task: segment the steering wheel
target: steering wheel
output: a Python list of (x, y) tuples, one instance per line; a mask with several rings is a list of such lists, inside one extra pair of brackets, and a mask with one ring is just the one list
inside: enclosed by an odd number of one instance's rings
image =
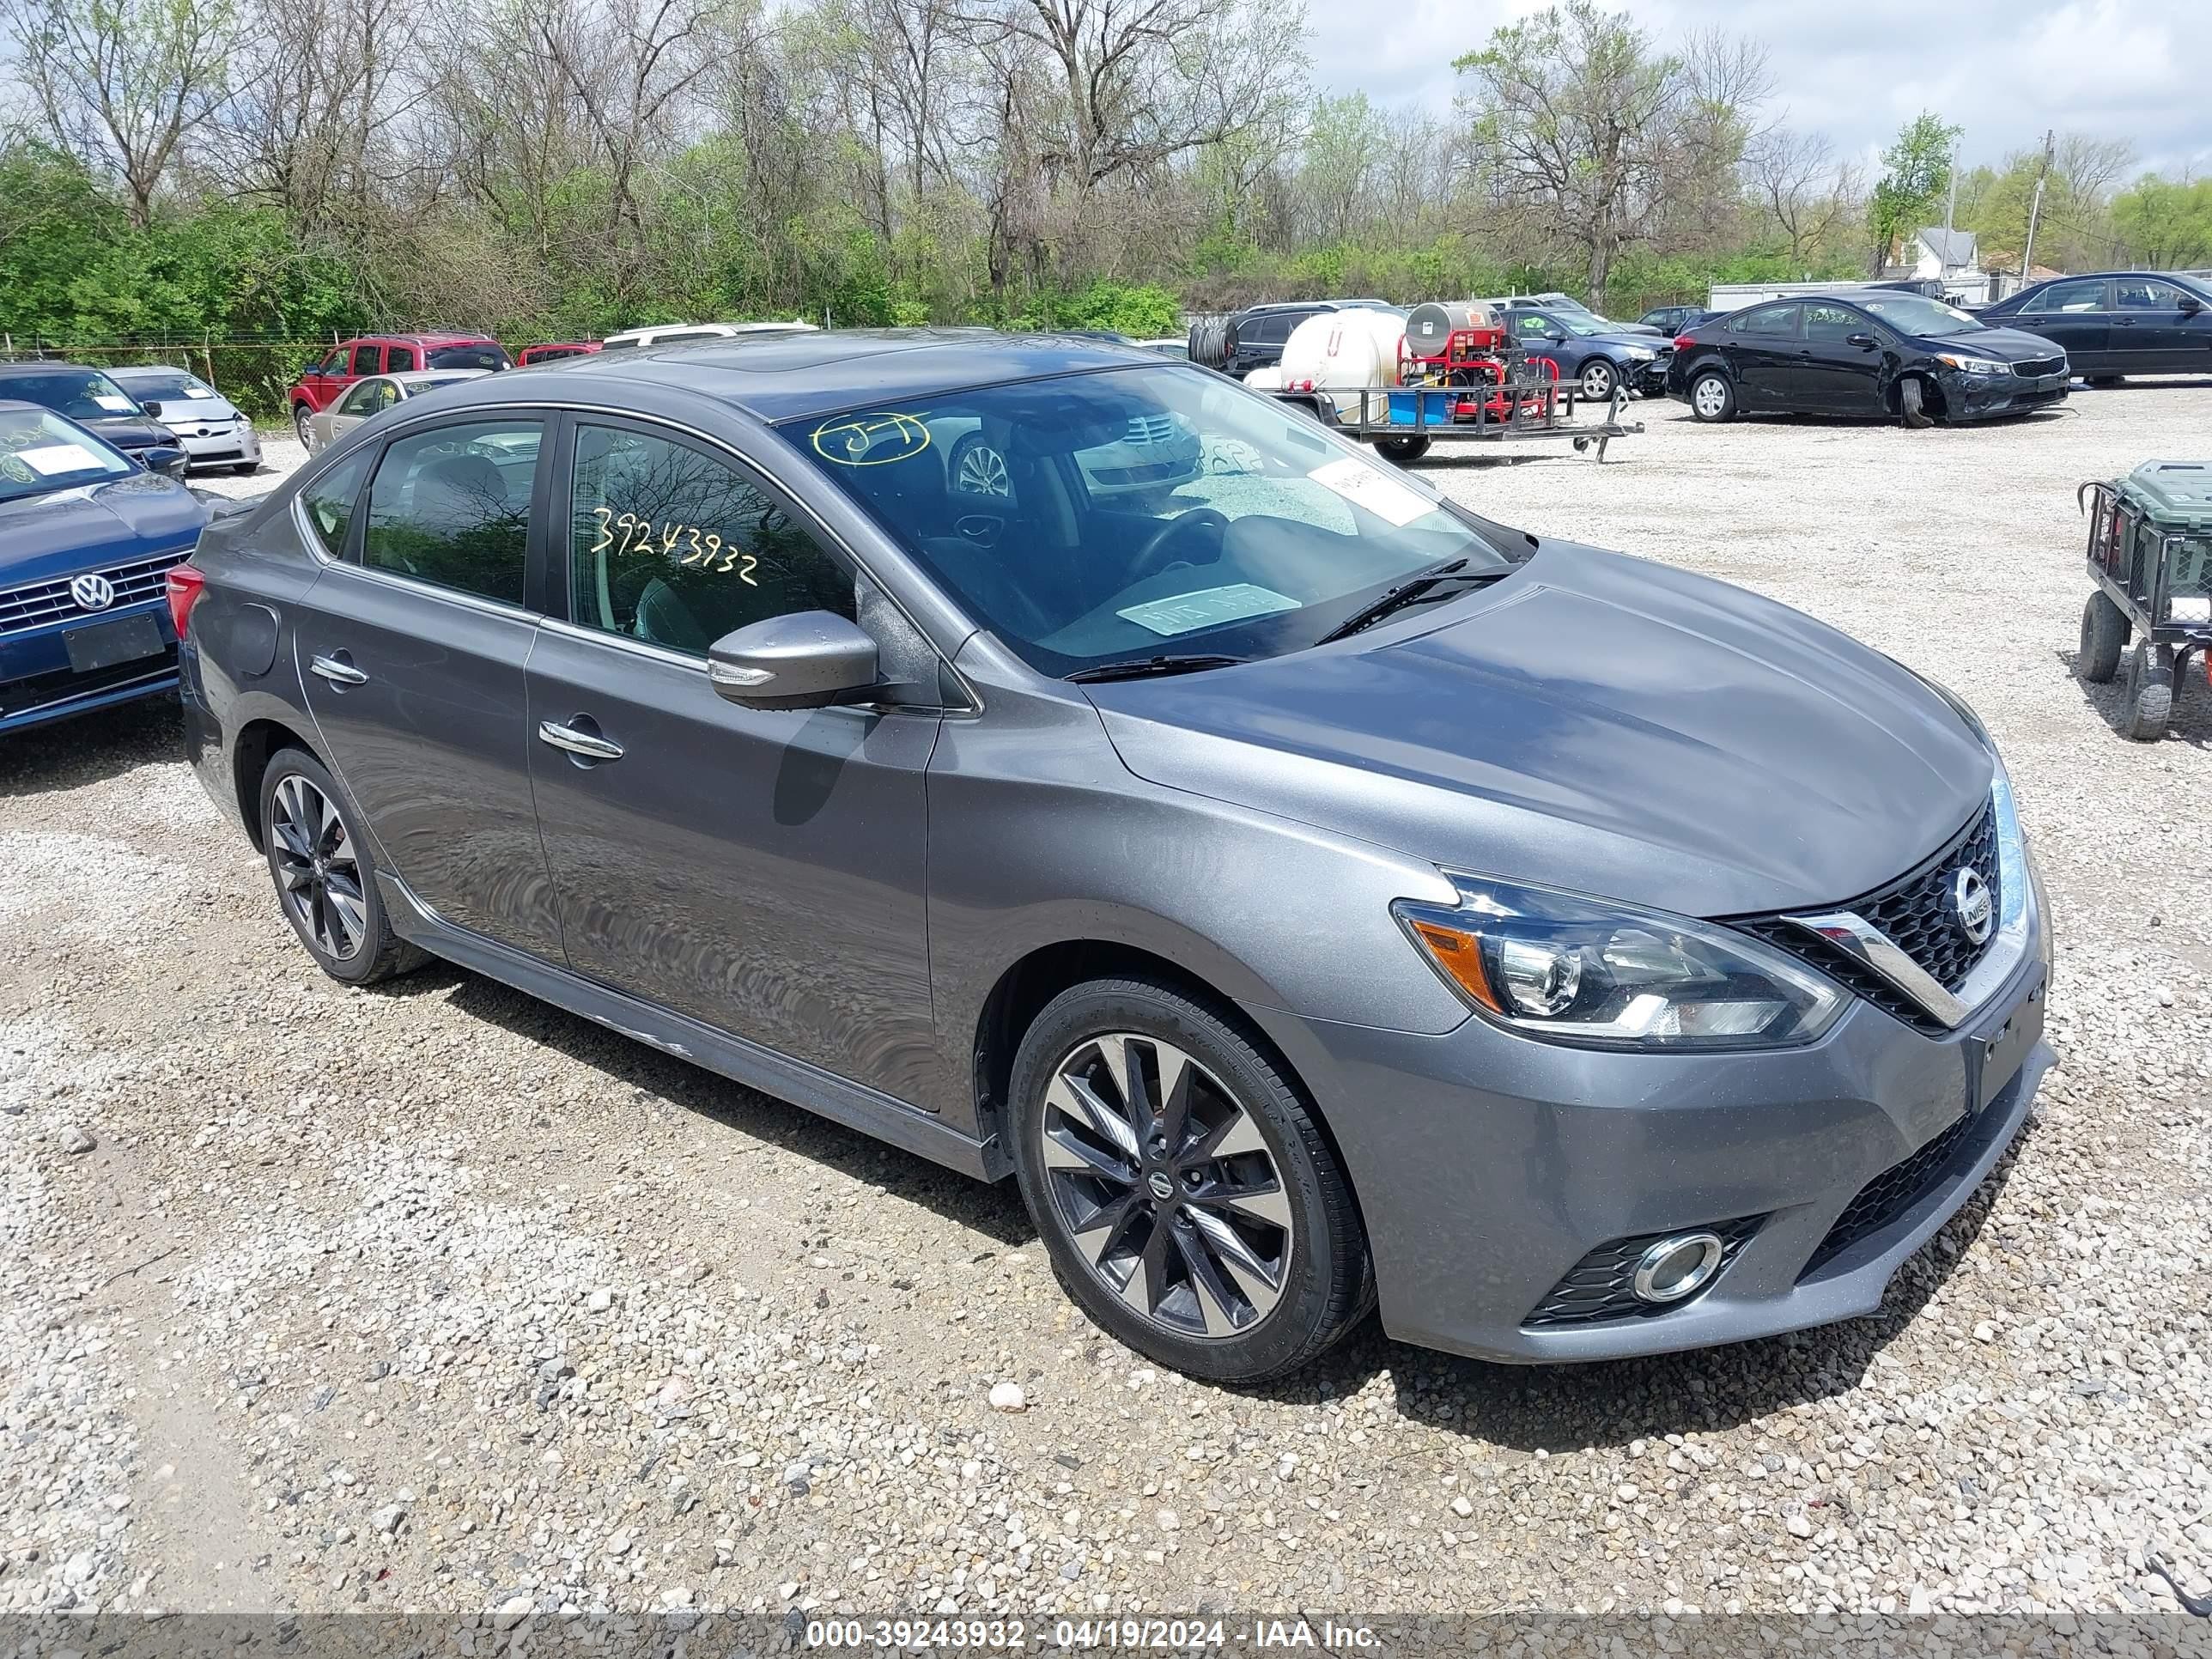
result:
[(1218, 538), (1224, 534), (1231, 521), (1224, 514), (1209, 507), (1199, 507), (1165, 522), (1145, 542), (1132, 561), (1134, 580), (1140, 580), (1166, 568), (1170, 561), (1158, 557), (1165, 546), (1180, 534), (1200, 525), (1214, 529)]

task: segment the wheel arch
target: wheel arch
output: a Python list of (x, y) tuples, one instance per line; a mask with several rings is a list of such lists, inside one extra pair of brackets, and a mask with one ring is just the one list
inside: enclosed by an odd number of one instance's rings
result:
[(974, 1054), (976, 1121), (983, 1134), (1004, 1141), (1012, 1068), (1023, 1036), (1045, 1007), (1063, 992), (1092, 981), (1133, 978), (1160, 982), (1206, 1007), (1237, 1030), (1297, 1092), (1344, 1176), (1352, 1206), (1364, 1229), (1364, 1208), (1343, 1147), (1325, 1106), (1297, 1065), (1259, 1022), (1249, 1018), (1233, 998), (1183, 964), (1143, 947), (1101, 938), (1073, 938), (1034, 948), (1007, 966), (987, 996), (975, 1024)]
[(267, 852), (260, 821), (259, 798), (262, 782), (271, 758), (283, 748), (299, 748), (328, 768), (328, 762), (297, 726), (282, 719), (263, 716), (248, 720), (241, 727), (232, 746), (232, 772), (240, 816), (249, 838), (257, 852)]

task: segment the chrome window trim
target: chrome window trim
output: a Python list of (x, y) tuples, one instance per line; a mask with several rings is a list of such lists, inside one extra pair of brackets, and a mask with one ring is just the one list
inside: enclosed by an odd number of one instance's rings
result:
[(374, 567), (325, 557), (322, 562), (348, 575), (370, 580), (410, 593), (426, 596), (491, 616), (541, 626), (549, 620), (541, 612)]

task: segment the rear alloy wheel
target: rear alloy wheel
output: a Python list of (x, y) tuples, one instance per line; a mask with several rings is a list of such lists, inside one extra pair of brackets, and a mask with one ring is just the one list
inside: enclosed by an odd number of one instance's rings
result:
[(2130, 623), (2124, 611), (2100, 589), (2089, 595), (2083, 609), (2075, 669), (2078, 677), (2087, 682), (2102, 684), (2110, 682), (2117, 673), (2130, 634)]
[(1698, 375), (1692, 383), (1689, 400), (1693, 417), (1700, 422), (1713, 423), (1723, 422), (1732, 418), (1735, 410), (1735, 399), (1731, 385), (1723, 374), (1710, 371)]
[(1021, 1189), (1063, 1285), (1097, 1323), (1127, 1346), (1165, 1364), (1216, 1381), (1254, 1382), (1299, 1368), (1334, 1344), (1365, 1312), (1372, 1296), (1364, 1237), (1342, 1171), (1296, 1090), (1241, 1033), (1204, 1006), (1166, 986), (1132, 979), (1081, 985), (1054, 999), (1026, 1033), (1014, 1064), (1012, 1136)]
[(2149, 641), (2139, 641), (2128, 656), (2124, 684), (2123, 734), (2138, 742), (2154, 742), (2166, 736), (2172, 708), (2173, 683), (2172, 666)]
[(955, 446), (951, 457), (951, 488), (957, 494), (1005, 501), (1012, 497), (1010, 471), (1003, 453), (977, 434), (970, 434)]
[(1586, 400), (1596, 402), (1607, 401), (1612, 398), (1618, 382), (1618, 373), (1610, 363), (1601, 359), (1587, 362), (1580, 373), (1580, 392)]
[(426, 960), (422, 953), (392, 933), (377, 890), (371, 856), (353, 814), (335, 782), (318, 761), (301, 749), (284, 749), (270, 758), (260, 791), (261, 826), (267, 860), (286, 918), (323, 971), (344, 983), (361, 986), (407, 971)]
[(1418, 459), (1429, 452), (1433, 440), (1426, 435), (1382, 438), (1376, 441), (1376, 447), (1381, 454), (1396, 463), (1406, 464)]

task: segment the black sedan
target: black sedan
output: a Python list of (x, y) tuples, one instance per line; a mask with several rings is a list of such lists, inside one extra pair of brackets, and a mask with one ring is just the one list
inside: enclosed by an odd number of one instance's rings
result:
[(1753, 306), (1701, 325), (1683, 337), (1668, 369), (1668, 392), (1687, 401), (1699, 422), (1724, 422), (1741, 413), (1802, 413), (1891, 418), (1910, 426), (2022, 413), (2063, 400), (2071, 371), (2065, 354), (2049, 340), (2015, 330), (1991, 326), (1955, 307), (1912, 294), (1863, 289), (1850, 295), (1790, 299)]
[(15, 399), (40, 405), (90, 431), (149, 471), (178, 479), (184, 477), (190, 461), (186, 450), (169, 429), (146, 414), (140, 402), (102, 371), (90, 367), (42, 361), (0, 365), (0, 399)]
[(1644, 313), (1637, 319), (1638, 325), (1656, 329), (1668, 335), (1680, 335), (1711, 319), (1720, 314), (1705, 307), (1691, 305), (1676, 305), (1659, 307)]
[(2212, 283), (2179, 273), (2119, 272), (2059, 278), (2037, 284), (1980, 309), (1976, 314), (1993, 325), (2021, 328), (2045, 337), (2064, 349), (2075, 372), (2098, 383), (2112, 383), (2128, 374), (2212, 374)]

